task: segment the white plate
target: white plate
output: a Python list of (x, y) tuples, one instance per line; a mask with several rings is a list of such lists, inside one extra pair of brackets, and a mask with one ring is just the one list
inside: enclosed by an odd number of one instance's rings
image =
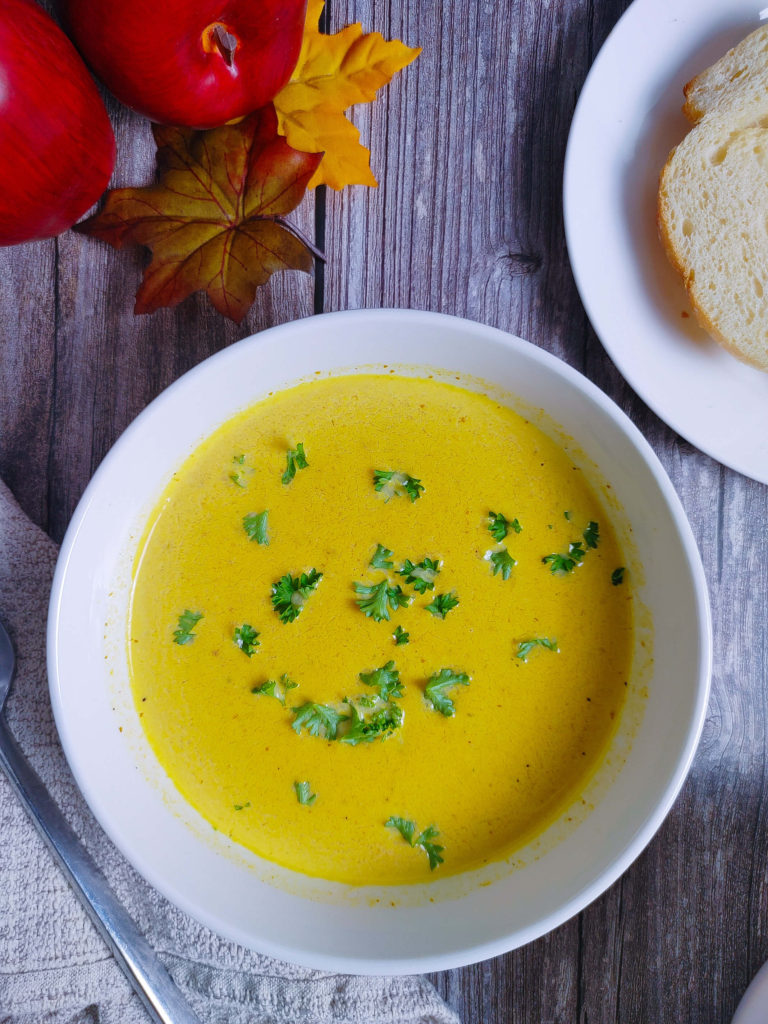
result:
[(768, 375), (736, 361), (698, 328), (681, 282), (667, 261), (656, 230), (656, 193), (659, 173), (669, 153), (690, 127), (681, 111), (684, 84), (760, 25), (761, 8), (768, 0), (635, 0), (614, 28), (592, 67), (576, 108), (567, 149), (564, 184), (565, 227), (569, 253), (577, 286), (595, 331), (623, 376), (658, 416), (697, 447), (728, 466), (762, 482), (768, 482)]
[[(103, 461), (82, 498), (63, 543), (52, 591), (48, 637), (48, 663), (53, 709), (64, 749), (80, 788), (106, 832), (135, 867), (170, 900), (218, 932), (251, 948), (313, 967), (361, 973), (413, 973), (450, 968), (502, 953), (535, 939), (582, 909), (621, 874), (649, 841), (670, 808), (691, 762), (707, 708), (711, 659), (711, 629), (705, 580), (696, 544), (675, 491), (649, 445), (622, 412), (588, 380), (541, 349), (489, 327), (422, 311), (364, 310), (296, 320), (231, 346), (181, 377), (137, 418)], [(603, 767), (558, 822), (507, 862), (413, 886), (343, 886), (301, 876), (265, 862), (212, 829), (181, 797), (158, 763), (143, 732), (131, 694), (126, 654), (126, 625), (132, 566), (145, 524), (170, 477), (200, 441), (224, 421), (268, 392), (317, 375), (378, 369), (490, 383), (486, 386), (549, 430), (555, 427), (541, 409), (555, 409), (566, 447), (596, 487), (601, 476), (612, 483), (613, 524), (626, 539), (625, 548), (641, 608), (636, 637), (638, 664), (653, 653), (652, 673), (635, 671), (618, 731)], [(633, 547), (643, 558), (635, 573)]]
[(768, 964), (764, 964), (756, 974), (738, 1005), (736, 1012), (732, 1020), (732, 1024), (764, 1024), (768, 1017)]

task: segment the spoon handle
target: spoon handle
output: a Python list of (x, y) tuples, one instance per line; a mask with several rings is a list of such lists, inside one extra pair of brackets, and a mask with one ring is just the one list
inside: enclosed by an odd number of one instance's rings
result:
[(199, 1018), (195, 1015), (159, 959), (109, 887), (108, 883), (74, 833), (38, 776), (32, 768), (9, 730), (5, 719), (0, 715), (0, 764), (36, 826), (93, 922), (133, 986), (155, 1024), (200, 1024)]

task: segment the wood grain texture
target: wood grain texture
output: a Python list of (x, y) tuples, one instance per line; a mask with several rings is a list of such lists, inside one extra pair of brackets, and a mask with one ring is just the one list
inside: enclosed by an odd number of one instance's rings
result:
[[(329, 260), (316, 295), (311, 278), (293, 273), (272, 280), (241, 329), (223, 321), (198, 297), (154, 316), (135, 318), (130, 309), (145, 257), (139, 251), (118, 253), (75, 235), (0, 252), (0, 471), (31, 516), (59, 540), (89, 476), (120, 432), (161, 389), (201, 359), (254, 330), (324, 309), (403, 305), (464, 315), (522, 335), (586, 373), (628, 413), (656, 450), (681, 497), (700, 547), (710, 587), (715, 634), (715, 673), (708, 719), (689, 779), (668, 818), (646, 851), (611, 889), (576, 918), (529, 946), (482, 964), (434, 976), (437, 986), (467, 1024), (641, 1024), (728, 1022), (749, 980), (768, 957), (767, 743), (768, 575), (765, 571), (768, 488), (723, 468), (685, 443), (652, 414), (623, 381), (591, 331), (568, 267), (561, 212), (562, 169), (570, 119), (588, 67), (628, 0), (400, 0), (331, 0), (330, 29), (354, 20), (425, 50), (373, 106), (354, 112), (381, 187), (318, 196)], [(116, 185), (149, 180), (153, 149), (145, 122), (112, 104), (120, 154)], [(311, 230), (312, 202), (302, 207), (303, 228)]]
[(746, 985), (768, 955), (766, 891), (766, 620), (768, 585), (759, 565), (765, 542), (768, 489), (718, 465), (675, 435), (644, 406), (622, 379), (590, 330), (567, 261), (561, 210), (561, 182), (568, 129), (580, 88), (595, 54), (627, 4), (616, 0), (442, 4), (426, 0), (394, 6), (380, 0), (333, 0), (333, 28), (354, 17), (411, 43), (425, 42), (425, 53), (390, 86), (385, 106), (360, 112), (357, 123), (372, 146), (379, 190), (352, 190), (328, 198), (326, 307), (411, 306), (464, 315), (514, 332), (553, 352), (589, 376), (626, 411), (654, 446), (683, 500), (703, 556), (712, 599), (716, 654), (713, 696), (703, 740), (684, 790), (654, 841), (624, 877), (576, 919), (527, 947), (493, 961), (435, 976), (436, 985), (467, 1024), (728, 1022)]

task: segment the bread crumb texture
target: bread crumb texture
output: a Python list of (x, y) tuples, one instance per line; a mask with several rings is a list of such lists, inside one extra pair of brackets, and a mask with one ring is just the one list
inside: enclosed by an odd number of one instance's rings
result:
[(670, 155), (661, 173), (658, 198), (658, 220), (660, 236), (671, 263), (681, 275), (699, 324), (736, 357), (762, 370), (768, 370), (768, 136), (768, 25), (761, 27), (686, 85), (684, 112), (694, 127)]

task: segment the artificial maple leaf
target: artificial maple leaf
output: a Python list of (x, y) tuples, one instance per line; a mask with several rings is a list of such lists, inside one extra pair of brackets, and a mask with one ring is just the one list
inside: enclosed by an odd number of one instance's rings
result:
[(377, 182), (370, 168), (369, 151), (360, 144), (358, 131), (343, 114), (351, 105), (373, 101), (379, 88), (387, 84), (396, 73), (414, 60), (422, 49), (408, 47), (398, 40), (385, 41), (380, 33), (364, 33), (360, 23), (350, 25), (333, 35), (320, 33), (319, 22), (325, 0), (309, 0), (305, 29), (300, 56), (290, 81), (275, 98), (274, 103), (278, 117), (278, 129), (296, 149), (311, 153), (325, 152), (322, 162), (309, 183), (309, 188), (324, 183), (338, 190), (349, 184), (376, 186)]
[(158, 184), (146, 187), (111, 190), (102, 211), (76, 226), (76, 230), (120, 248), (127, 243), (144, 244), (154, 253), (136, 296), (135, 313), (149, 313), (165, 306), (174, 306), (194, 292), (205, 289), (217, 311), (240, 323), (254, 300), (256, 288), (278, 270), (293, 269), (310, 272), (314, 261), (309, 246), (280, 218), (298, 205), (323, 155), (297, 152), (277, 132), (276, 114), (270, 104), (238, 123), (206, 131), (152, 125), (157, 151)]

